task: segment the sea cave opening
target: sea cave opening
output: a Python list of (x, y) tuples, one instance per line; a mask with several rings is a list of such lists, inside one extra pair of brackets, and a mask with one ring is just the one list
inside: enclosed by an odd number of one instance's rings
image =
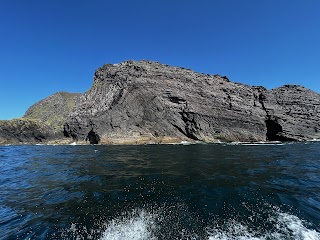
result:
[(282, 127), (278, 122), (274, 120), (269, 119), (265, 121), (267, 130), (266, 136), (268, 141), (294, 141), (294, 139), (289, 138), (282, 135), (282, 131), (283, 131)]
[(98, 144), (100, 142), (100, 138), (98, 134), (92, 129), (88, 134), (87, 136), (87, 140), (89, 140), (90, 144)]

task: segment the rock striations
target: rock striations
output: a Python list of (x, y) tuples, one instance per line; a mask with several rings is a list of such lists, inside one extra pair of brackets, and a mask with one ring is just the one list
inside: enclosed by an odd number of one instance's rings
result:
[(269, 91), (262, 87), (253, 87), (231, 82), (225, 76), (200, 74), (187, 69), (165, 65), (156, 62), (146, 61), (128, 61), (118, 64), (108, 64), (101, 67), (95, 72), (93, 86), (81, 97), (79, 102), (71, 113), (64, 127), (64, 135), (77, 141), (106, 144), (111, 143), (130, 143), (171, 142), (185, 140), (196, 140), (208, 142), (225, 141), (267, 141), (306, 140), (320, 137), (319, 129), (320, 95), (300, 86), (288, 85)]
[(123, 144), (162, 143), (188, 141), (216, 142), (221, 141), (296, 141), (320, 139), (320, 98), (319, 94), (303, 87), (294, 85), (288, 85), (272, 90), (230, 82), (227, 77), (197, 73), (191, 70), (143, 60), (143, 61), (128, 61), (118, 64), (107, 64), (96, 70), (92, 87), (84, 95), (78, 94), (58, 93), (49, 97), (30, 107), (24, 117), (39, 119), (52, 129), (47, 135), (64, 136), (72, 141), (95, 144)]
[(28, 144), (44, 143), (56, 139), (57, 137), (52, 130), (52, 129), (38, 120), (21, 118), (22, 119), (4, 120), (6, 121), (0, 120), (0, 144), (13, 144), (30, 143)]

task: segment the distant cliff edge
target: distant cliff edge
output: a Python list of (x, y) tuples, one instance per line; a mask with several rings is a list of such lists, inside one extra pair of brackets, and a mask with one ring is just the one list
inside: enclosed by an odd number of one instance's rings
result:
[[(316, 139), (320, 139), (320, 94), (300, 86), (294, 85), (286, 85), (282, 87), (270, 90), (260, 87), (254, 87), (229, 81), (227, 77), (197, 73), (191, 70), (143, 60), (143, 61), (128, 61), (118, 64), (106, 64), (96, 70), (92, 86), (85, 94), (57, 93), (37, 103), (28, 109), (23, 119), (39, 120), (40, 126), (34, 125), (35, 130), (45, 126), (46, 130), (43, 134), (44, 138), (30, 140), (19, 137), (20, 127), (3, 128), (5, 120), (0, 122), (0, 143), (13, 142), (41, 142), (69, 143), (74, 141), (79, 143), (104, 144), (128, 144), (161, 143), (188, 141), (216, 142), (221, 141), (300, 141)], [(16, 133), (11, 135), (7, 132)]]

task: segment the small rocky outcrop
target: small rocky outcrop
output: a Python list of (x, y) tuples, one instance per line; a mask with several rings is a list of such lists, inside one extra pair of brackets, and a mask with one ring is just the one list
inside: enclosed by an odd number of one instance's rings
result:
[(58, 137), (53, 133), (53, 129), (38, 120), (22, 118), (19, 119), (7, 120), (0, 120), (0, 144), (18, 144), (27, 143), (31, 144), (40, 143), (45, 143)]
[(120, 143), (168, 142), (186, 140), (196, 140), (209, 142), (226, 141), (306, 140), (320, 137), (319, 114), (320, 95), (308, 89), (298, 86), (289, 85), (269, 91), (262, 87), (252, 87), (247, 85), (230, 82), (228, 78), (217, 75), (200, 74), (188, 69), (180, 68), (149, 61), (128, 61), (118, 64), (106, 64), (95, 72), (93, 86), (82, 96), (70, 115), (64, 126), (64, 135), (77, 141), (95, 144)]
[(62, 133), (64, 124), (66, 121), (68, 116), (81, 96), (81, 93), (58, 92), (36, 103), (29, 108), (26, 112), (23, 118), (37, 119), (51, 127), (54, 131), (58, 133)]

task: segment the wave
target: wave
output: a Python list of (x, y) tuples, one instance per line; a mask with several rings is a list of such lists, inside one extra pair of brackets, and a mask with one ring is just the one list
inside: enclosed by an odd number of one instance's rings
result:
[(129, 218), (123, 217), (125, 218), (117, 219), (113, 220), (106, 224), (106, 229), (102, 235), (101, 240), (122, 240), (126, 239), (135, 240), (157, 240), (154, 233), (156, 230), (156, 225), (154, 220), (156, 216), (144, 211), (140, 211), (138, 212), (133, 212)]
[[(208, 240), (296, 240), (320, 240), (320, 232), (312, 228), (311, 224), (289, 213), (282, 212), (278, 209), (271, 213), (265, 222), (259, 222), (257, 227), (253, 228), (250, 224), (234, 219), (227, 219), (206, 223), (190, 213), (184, 206), (180, 207), (163, 207), (155, 211), (143, 209), (138, 209), (125, 213), (120, 216), (113, 219), (102, 225), (99, 229), (95, 231), (95, 234), (99, 233), (99, 237), (95, 239), (93, 232), (84, 236), (82, 230), (78, 228), (73, 224), (68, 231), (73, 233), (73, 237), (77, 239), (121, 240), (157, 240), (164, 239), (169, 240), (173, 239)], [(192, 221), (197, 227), (189, 228)], [(266, 226), (272, 226), (268, 230)], [(185, 219), (187, 215), (189, 219)]]
[(278, 145), (282, 145), (287, 144), (289, 143), (285, 143), (280, 141), (261, 141), (259, 142), (237, 142), (225, 143), (228, 145), (238, 145), (255, 146), (268, 146), (273, 145), (271, 146)]
[(273, 230), (262, 232), (256, 231), (241, 223), (232, 221), (227, 222), (224, 227), (214, 227), (208, 230), (209, 234), (208, 240), (285, 240), (289, 239), (296, 240), (320, 240), (320, 233), (315, 230), (309, 229), (305, 226), (309, 225), (308, 223), (298, 218), (297, 216), (286, 213), (279, 212), (276, 218), (272, 217), (268, 219), (268, 223), (273, 225)]

